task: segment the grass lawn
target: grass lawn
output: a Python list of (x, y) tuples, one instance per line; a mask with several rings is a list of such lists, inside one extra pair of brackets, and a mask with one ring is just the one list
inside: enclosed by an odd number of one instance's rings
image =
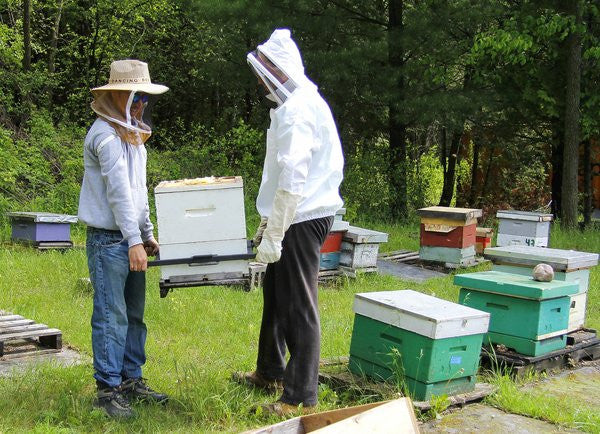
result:
[[(261, 291), (247, 292), (220, 287), (178, 289), (163, 300), (159, 298), (158, 269), (151, 269), (148, 274), (146, 321), (148, 327), (147, 356), (144, 375), (152, 386), (173, 396), (168, 406), (135, 406), (140, 416), (129, 422), (111, 421), (91, 407), (95, 392), (91, 362), (67, 369), (47, 364), (42, 369), (0, 379), (0, 432), (36, 431), (41, 432), (101, 431), (119, 432), (146, 431), (184, 432), (239, 431), (275, 422), (248, 413), (253, 404), (275, 400), (276, 396), (263, 394), (232, 383), (229, 379), (233, 370), (254, 369), (262, 306)], [(73, 249), (67, 252), (39, 252), (5, 242), (0, 248), (0, 308), (63, 330), (63, 343), (91, 358), (90, 319), (92, 304), (91, 294), (77, 282), (88, 275), (84, 249)], [(389, 277), (375, 275), (342, 282), (337, 285), (320, 288), (320, 300), (322, 331), (322, 358), (348, 355), (353, 320), (352, 303), (355, 292), (412, 288), (455, 302), (458, 297), (458, 288), (453, 285), (451, 276), (417, 284)], [(497, 374), (492, 380), (501, 385), (499, 393), (488, 401), (500, 408), (595, 432), (600, 431), (600, 418), (586, 410), (585, 405), (562, 406), (560, 401), (539, 396), (534, 400), (507, 377)], [(600, 231), (565, 233), (553, 227), (552, 247), (598, 252), (600, 244)], [(417, 224), (405, 226), (378, 224), (369, 227), (387, 231), (392, 235), (384, 250), (418, 249)], [(591, 271), (587, 326), (600, 329), (600, 268)], [(324, 387), (321, 391), (320, 411), (351, 404)]]

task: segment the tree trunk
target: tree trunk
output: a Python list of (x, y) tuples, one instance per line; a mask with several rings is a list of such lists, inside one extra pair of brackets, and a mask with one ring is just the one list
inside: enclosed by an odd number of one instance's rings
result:
[(564, 144), (563, 145), (564, 131), (564, 124), (557, 118), (555, 118), (552, 123), (552, 153), (551, 157), (552, 171), (552, 178), (551, 182), (552, 198), (551, 211), (555, 218), (559, 218), (562, 213), (562, 197), (561, 193), (562, 181), (562, 167)]
[(450, 152), (447, 158), (447, 169), (444, 174), (443, 189), (440, 200), (439, 206), (450, 206), (454, 194), (455, 176), (456, 167), (460, 148), (460, 140), (463, 132), (454, 132), (452, 135)]
[(31, 35), (30, 24), (31, 8), (31, 4), (30, 0), (23, 0), (23, 42), (24, 46), (23, 67), (24, 71), (29, 71), (31, 67)]
[(591, 219), (593, 210), (592, 197), (593, 199), (592, 182), (592, 173), (591, 150), (591, 143), (588, 138), (584, 143), (583, 167), (584, 195), (584, 226), (587, 227), (591, 224)]
[(408, 215), (406, 159), (406, 136), (407, 126), (401, 119), (401, 109), (404, 98), (405, 85), (403, 76), (404, 56), (402, 39), (403, 27), (403, 0), (389, 0), (388, 54), (390, 65), (395, 69), (397, 76), (394, 92), (389, 104), (389, 137), (390, 164), (388, 172), (392, 194), (391, 213), (394, 218), (402, 218)]
[(440, 155), (440, 162), (442, 166), (443, 170), (444, 175), (445, 174), (447, 170), (447, 131), (445, 127), (443, 127), (441, 133)]
[(486, 171), (485, 172), (482, 188), (482, 194), (478, 197), (475, 209), (476, 208), (482, 208), (483, 200), (489, 184), (491, 170), (494, 157), (495, 148), (491, 147), (489, 150), (489, 154)]
[[(566, 90), (565, 95), (565, 138), (563, 160), (563, 173), (561, 193), (562, 197), (562, 203), (561, 224), (567, 227), (576, 227), (578, 219), (578, 168), (580, 125), (580, 92), (581, 70), (581, 34), (577, 27), (569, 35), (567, 39)], [(578, 1), (568, 2), (569, 12), (576, 17), (576, 26), (580, 26), (582, 21), (582, 10), (580, 2)]]
[(472, 171), (471, 176), (471, 182), (468, 201), (468, 205), (473, 207), (476, 200), (477, 188), (477, 173), (479, 162), (479, 155), (481, 146), (480, 142), (476, 136), (475, 140), (473, 154), (473, 159), (471, 171)]
[(54, 23), (51, 34), (50, 48), (48, 54), (47, 70), (52, 75), (55, 71), (55, 59), (57, 48), (60, 22), (64, 3), (64, 0), (60, 0)]

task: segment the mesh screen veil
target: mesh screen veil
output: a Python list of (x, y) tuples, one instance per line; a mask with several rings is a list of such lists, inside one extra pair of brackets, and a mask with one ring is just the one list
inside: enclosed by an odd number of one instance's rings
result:
[(121, 139), (133, 145), (140, 145), (145, 143), (151, 135), (152, 132), (148, 118), (149, 114), (146, 110), (148, 103), (141, 100), (133, 102), (135, 91), (95, 90), (93, 92), (94, 100), (91, 105), (92, 110), (99, 116), (104, 119), (112, 125)]

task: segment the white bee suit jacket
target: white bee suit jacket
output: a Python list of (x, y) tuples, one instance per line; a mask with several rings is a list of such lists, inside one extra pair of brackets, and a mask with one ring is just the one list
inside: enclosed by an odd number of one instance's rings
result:
[[(317, 88), (304, 74), (299, 51), (294, 43), (288, 44), (289, 34), (277, 30), (270, 39), (258, 48), (293, 81), (295, 88), (279, 107), (270, 111), (271, 122), (267, 134), (267, 146), (261, 184), (257, 200), (257, 209), (262, 217), (270, 217), (276, 191), (280, 189), (300, 197), (292, 224), (323, 217), (332, 216), (344, 205), (339, 193), (339, 187), (343, 178), (343, 154), (337, 130), (330, 108), (318, 92)], [(282, 32), (281, 38), (277, 38), (277, 32)]]

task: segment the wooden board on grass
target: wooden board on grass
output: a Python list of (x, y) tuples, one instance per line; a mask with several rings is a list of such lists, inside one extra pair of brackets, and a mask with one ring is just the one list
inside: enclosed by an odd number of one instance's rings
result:
[(279, 423), (254, 430), (247, 431), (243, 434), (292, 434), (317, 433), (321, 434), (338, 433), (360, 433), (364, 432), (377, 433), (390, 433), (390, 427), (394, 426), (394, 432), (401, 433), (418, 433), (419, 430), (410, 398), (401, 398), (396, 400), (373, 403), (293, 418)]

